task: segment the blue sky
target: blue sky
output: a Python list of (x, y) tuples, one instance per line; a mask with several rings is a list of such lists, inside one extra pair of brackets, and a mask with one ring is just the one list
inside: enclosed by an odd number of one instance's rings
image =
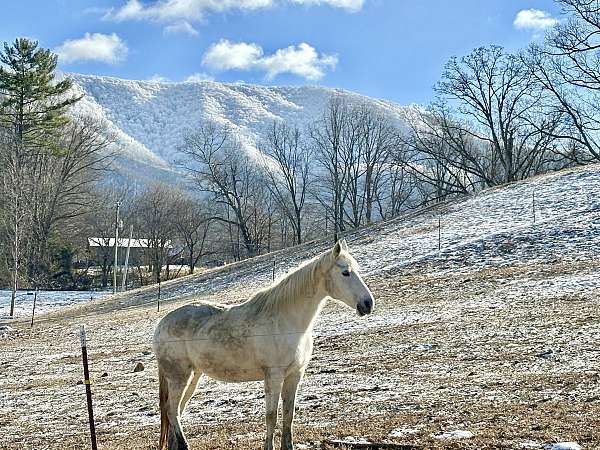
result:
[(542, 36), (545, 29), (553, 24), (560, 15), (559, 7), (550, 0), (114, 0), (25, 0), (5, 2), (0, 20), (0, 41), (10, 41), (21, 35), (39, 40), (42, 46), (53, 49), (61, 55), (61, 70), (134, 79), (163, 79), (181, 82), (189, 77), (279, 85), (316, 84), (353, 90), (370, 96), (392, 100), (402, 104), (430, 102), (433, 97), (432, 89), (449, 57), (464, 54), (477, 46), (496, 44), (515, 50)]

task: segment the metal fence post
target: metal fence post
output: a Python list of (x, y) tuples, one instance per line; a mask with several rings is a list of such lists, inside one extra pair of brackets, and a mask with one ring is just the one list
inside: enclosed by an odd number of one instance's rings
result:
[(90, 428), (91, 442), (92, 450), (97, 450), (96, 434), (93, 411), (91, 388), (91, 383), (89, 374), (87, 350), (85, 326), (83, 323), (80, 327), (80, 336), (82, 351), (82, 357), (84, 376), (84, 383), (86, 390), (87, 403), (89, 424)]

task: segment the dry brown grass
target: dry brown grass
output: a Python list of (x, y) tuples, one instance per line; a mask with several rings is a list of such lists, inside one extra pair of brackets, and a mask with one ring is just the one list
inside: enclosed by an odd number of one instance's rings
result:
[[(340, 329), (316, 340), (315, 356), (302, 389), (296, 424), (296, 442), (315, 448), (330, 448), (324, 441), (351, 436), (427, 449), (518, 448), (522, 442), (578, 441), (585, 448), (600, 448), (600, 365), (598, 358), (600, 313), (598, 292), (578, 292), (573, 295), (549, 296), (509, 287), (523, 280), (551, 280), (556, 276), (592, 271), (596, 263), (587, 261), (576, 264), (549, 264), (512, 266), (458, 274), (438, 273), (434, 262), (369, 279), (378, 300), (377, 316), (363, 321), (349, 317), (351, 313), (336, 305), (327, 306), (317, 331), (348, 323), (348, 331)], [(76, 383), (81, 377), (76, 323), (67, 317), (30, 329), (23, 323), (11, 338), (3, 340), (0, 364), (0, 449), (89, 449), (83, 388)], [(151, 354), (149, 337), (159, 315), (153, 305), (120, 311), (102, 311), (86, 319), (90, 336), (90, 352), (100, 449), (155, 449), (158, 433), (156, 364)], [(262, 447), (262, 395), (260, 383), (230, 386), (208, 381), (202, 385), (183, 421), (193, 449), (254, 449)], [(439, 441), (431, 436), (455, 429), (469, 430), (475, 435), (471, 440)], [(399, 438), (389, 436), (393, 428), (416, 426), (419, 432)], [(228, 293), (232, 299), (243, 298), (248, 292), (240, 285)], [(137, 360), (147, 365), (144, 373), (131, 373)], [(368, 324), (380, 317), (377, 328)], [(212, 295), (208, 300), (223, 300)]]

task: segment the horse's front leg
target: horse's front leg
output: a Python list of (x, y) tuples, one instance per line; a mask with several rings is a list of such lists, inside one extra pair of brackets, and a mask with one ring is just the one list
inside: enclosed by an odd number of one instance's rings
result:
[(283, 425), (281, 447), (282, 450), (293, 450), (293, 434), (292, 430), (295, 411), (295, 404), (296, 396), (299, 384), (303, 376), (303, 370), (298, 371), (290, 374), (285, 378), (282, 389), (283, 415)]
[(273, 450), (274, 446), (274, 433), (277, 422), (278, 407), (283, 381), (284, 378), (283, 373), (280, 369), (267, 369), (266, 371), (264, 384), (265, 390), (266, 414), (266, 437), (264, 446), (264, 450)]

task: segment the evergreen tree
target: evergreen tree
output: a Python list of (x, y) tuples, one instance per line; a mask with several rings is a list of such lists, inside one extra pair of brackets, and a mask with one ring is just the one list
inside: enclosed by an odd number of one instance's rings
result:
[(0, 51), (0, 124), (11, 127), (22, 145), (39, 143), (45, 140), (47, 134), (54, 135), (56, 131), (67, 122), (66, 111), (67, 107), (78, 101), (81, 97), (69, 96), (68, 92), (73, 84), (67, 79), (55, 83), (55, 73), (58, 57), (46, 49), (38, 49), (38, 42), (23, 38), (19, 38), (11, 45), (4, 43), (4, 51)]
[[(39, 264), (39, 249), (45, 246), (26, 238), (35, 227), (31, 225), (39, 220), (40, 205), (44, 202), (43, 180), (48, 154), (55, 153), (59, 146), (60, 130), (68, 123), (67, 108), (81, 98), (68, 94), (72, 84), (69, 80), (55, 81), (57, 57), (48, 50), (38, 48), (38, 43), (25, 38), (19, 38), (11, 45), (4, 43), (4, 50), (0, 52), (0, 132), (9, 138), (3, 140), (0, 150), (0, 193), (2, 197), (0, 216), (4, 240), (11, 269), (11, 285), (12, 289), (11, 316), (13, 312), (20, 272), (26, 258), (29, 262), (28, 273), (29, 277)], [(28, 243), (27, 248), (22, 248), (24, 243)]]

